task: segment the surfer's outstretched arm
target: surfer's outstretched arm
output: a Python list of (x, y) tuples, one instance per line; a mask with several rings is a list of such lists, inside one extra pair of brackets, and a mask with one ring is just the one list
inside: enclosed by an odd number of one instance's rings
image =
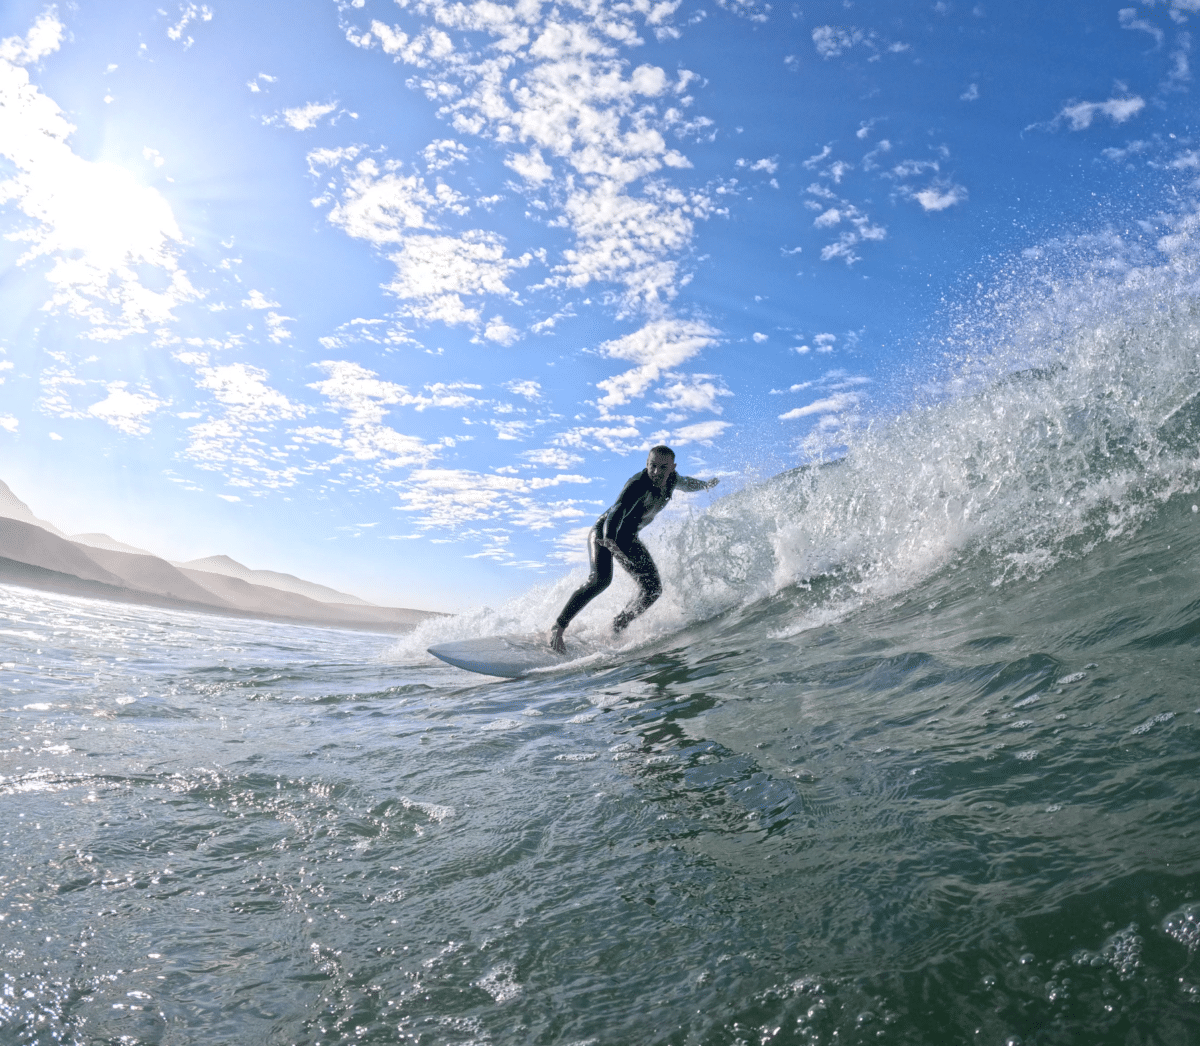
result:
[(676, 489), (686, 492), (693, 492), (710, 489), (716, 486), (719, 482), (719, 478), (715, 477), (707, 481), (688, 476), (681, 475), (677, 477), (676, 485)]

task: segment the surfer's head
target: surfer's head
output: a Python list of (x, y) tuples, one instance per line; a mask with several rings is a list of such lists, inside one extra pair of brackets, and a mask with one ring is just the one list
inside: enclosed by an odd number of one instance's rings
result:
[(651, 449), (648, 454), (646, 470), (652, 482), (662, 490), (666, 487), (675, 471), (675, 456), (672, 449), (664, 445), (660, 445)]

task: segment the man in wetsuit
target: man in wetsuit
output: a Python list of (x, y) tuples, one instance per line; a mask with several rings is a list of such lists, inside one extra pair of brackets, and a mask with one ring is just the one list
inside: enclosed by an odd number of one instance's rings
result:
[(676, 488), (689, 492), (710, 489), (718, 483), (718, 478), (704, 481), (676, 474), (674, 451), (662, 445), (650, 449), (645, 469), (627, 482), (616, 502), (601, 516), (589, 534), (588, 545), (591, 570), (588, 578), (569, 599), (550, 631), (549, 644), (557, 653), (565, 652), (564, 633), (570, 622), (589, 602), (609, 586), (613, 575), (613, 558), (617, 559), (638, 584), (639, 592), (613, 622), (614, 631), (620, 632), (659, 597), (663, 588), (657, 569), (647, 549), (637, 537), (638, 532), (652, 521), (669, 501)]

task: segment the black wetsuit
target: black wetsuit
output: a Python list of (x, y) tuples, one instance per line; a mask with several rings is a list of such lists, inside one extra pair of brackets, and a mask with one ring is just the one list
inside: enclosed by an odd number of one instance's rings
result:
[(668, 502), (676, 488), (689, 492), (705, 489), (708, 485), (704, 481), (672, 473), (664, 491), (654, 484), (644, 469), (627, 482), (616, 502), (602, 515), (589, 533), (588, 544), (591, 571), (588, 578), (569, 599), (556, 621), (558, 627), (565, 629), (576, 615), (611, 583), (613, 571), (613, 552), (599, 542), (602, 538), (616, 544), (622, 565), (639, 585), (639, 593), (613, 621), (614, 631), (620, 631), (661, 596), (662, 584), (657, 569), (647, 549), (637, 537), (638, 532), (652, 521)]

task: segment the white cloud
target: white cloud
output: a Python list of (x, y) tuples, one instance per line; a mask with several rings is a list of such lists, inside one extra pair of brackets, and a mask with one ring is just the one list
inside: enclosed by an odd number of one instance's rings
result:
[(1160, 2), (1165, 3), (1168, 8), (1168, 12), (1173, 21), (1179, 24), (1185, 23), (1190, 15), (1200, 11), (1200, 0), (1141, 0), (1145, 6), (1156, 7)]
[(417, 469), (399, 486), (398, 495), (405, 511), (419, 513), (416, 523), (425, 528), (458, 529), (463, 523), (493, 520), (520, 514), (526, 527), (537, 530), (555, 526), (554, 521), (534, 499), (535, 493), (564, 484), (588, 485), (592, 480), (583, 476), (561, 473), (548, 478), (485, 474), (464, 470), (442, 469)]
[(468, 152), (465, 146), (452, 139), (440, 139), (432, 142), (423, 149), (422, 154), (425, 161), (427, 172), (451, 167), (468, 159)]
[(959, 97), (961, 101), (976, 101), (980, 96), (979, 86), (975, 83), (971, 83)]
[(406, 387), (379, 378), (377, 374), (352, 361), (336, 361), (328, 360), (316, 365), (328, 375), (326, 379), (310, 386), (328, 398), (336, 408), (350, 415), (355, 425), (380, 423), (392, 406), (411, 406), (420, 411), (432, 406), (439, 407), (461, 408), (481, 401), (462, 390), (478, 390), (481, 386), (464, 383), (447, 384), (439, 383), (425, 386), (428, 395), (410, 393)]
[[(175, 352), (175, 360), (194, 369), (197, 387), (211, 394), (219, 411), (189, 428), (189, 444), (183, 454), (203, 469), (222, 472), (227, 480), (237, 486), (276, 489), (291, 486), (310, 469), (287, 462), (289, 451), (279, 448), (277, 440), (267, 438), (278, 423), (302, 418), (309, 413), (309, 408), (293, 401), (269, 384), (266, 370), (243, 363), (212, 366), (207, 353), (196, 351)], [(180, 417), (205, 417), (206, 412), (188, 412)]]
[(348, 41), (369, 50), (377, 39), (384, 52), (395, 57), (395, 61), (401, 61), (419, 68), (427, 68), (434, 62), (450, 57), (454, 51), (453, 44), (447, 33), (431, 27), (412, 39), (398, 27), (389, 27), (386, 23), (376, 20), (371, 23), (369, 32), (359, 35), (347, 34)]
[[(681, 278), (677, 258), (692, 240), (694, 220), (714, 214), (714, 205), (703, 192), (684, 192), (656, 179), (665, 170), (690, 166), (688, 159), (667, 144), (664, 132), (699, 125), (683, 118), (684, 92), (694, 75), (684, 70), (671, 76), (657, 65), (624, 63), (619, 49), (639, 45), (638, 19), (658, 32), (666, 29), (675, 4), (643, 2), (618, 8), (604, 5), (545, 8), (532, 5), (462, 4), (433, 0), (419, 9), (435, 23), (414, 35), (374, 20), (366, 30), (346, 25), (347, 38), (360, 47), (376, 47), (423, 72), (416, 81), (459, 135), (488, 138), (509, 149), (506, 163), (522, 178), (524, 191), (534, 194), (553, 187), (536, 205), (560, 213), (554, 223), (572, 230), (576, 240), (553, 269), (552, 285), (581, 288), (596, 280), (619, 285), (626, 311), (658, 310), (675, 296)], [(455, 48), (457, 40), (469, 47), (470, 33), (483, 33), (492, 43), (475, 52)], [(680, 104), (665, 104), (675, 95)]]
[(385, 288), (404, 301), (403, 313), (423, 322), (439, 321), (448, 325), (461, 324), (478, 325), (481, 317), (478, 308), (464, 304), (462, 296), (493, 295), (516, 299), (505, 283), (510, 273), (529, 264), (531, 255), (514, 258), (506, 257), (503, 239), (495, 233), (472, 229), (459, 237), (423, 235), (407, 236), (398, 252), (388, 256), (397, 268), (396, 276)]
[(561, 470), (574, 467), (582, 463), (584, 459), (578, 455), (570, 453), (560, 448), (544, 448), (537, 450), (524, 451), (519, 456), (534, 465), (540, 465)]
[(57, 17), (55, 12), (52, 8), (39, 16), (24, 38), (18, 37), (11, 37), (0, 40), (0, 61), (20, 66), (31, 64), (59, 49), (65, 33), (65, 27)]
[[(320, 148), (310, 151), (306, 157), (310, 173), (317, 177), (320, 173), (317, 167), (328, 167), (353, 161), (363, 151), (361, 146), (348, 146), (339, 148)], [(313, 202), (317, 204), (327, 202), (323, 199)]]
[(225, 407), (233, 409), (241, 421), (271, 421), (303, 417), (308, 411), (303, 405), (292, 403), (285, 395), (266, 384), (269, 372), (248, 364), (236, 363), (219, 366), (209, 366), (208, 354), (181, 352), (174, 358), (196, 368), (197, 386), (213, 393), (215, 399)]
[(654, 409), (685, 413), (674, 416), (667, 420), (682, 420), (686, 414), (704, 411), (721, 414), (723, 409), (717, 399), (733, 395), (716, 376), (705, 374), (679, 375), (667, 375), (671, 380), (660, 387), (656, 392), (660, 399), (650, 404)]
[(555, 438), (555, 442), (562, 446), (583, 450), (600, 451), (623, 455), (638, 451), (648, 450), (655, 442), (642, 436), (640, 430), (631, 422), (594, 426), (579, 426), (561, 433)]
[[(752, 336), (755, 343), (762, 343), (768, 340), (768, 335), (760, 332), (755, 332)], [(796, 252), (784, 252), (787, 253), (798, 253)]]
[(1136, 16), (1138, 13), (1136, 8), (1126, 8), (1118, 11), (1118, 17), (1122, 28), (1129, 30), (1144, 31), (1153, 37), (1157, 44), (1161, 46), (1165, 35), (1162, 28)]
[(855, 248), (864, 241), (878, 241), (886, 238), (886, 228), (873, 223), (869, 217), (855, 206), (844, 201), (839, 201), (839, 206), (827, 208), (814, 219), (814, 228), (832, 228), (845, 224), (850, 227), (840, 232), (838, 239), (823, 248), (820, 256), (823, 261), (841, 260), (850, 266), (861, 259)]
[(938, 171), (940, 167), (937, 160), (907, 160), (893, 166), (890, 174), (897, 178), (908, 178), (918, 176), (928, 171)]
[(868, 61), (878, 61), (884, 53), (893, 54), (903, 53), (909, 50), (910, 45), (902, 42), (887, 43), (872, 31), (867, 32), (857, 28), (827, 25), (818, 27), (812, 31), (812, 40), (819, 55), (825, 59), (838, 57), (860, 44), (872, 52)]
[[(396, 163), (380, 166), (373, 158), (365, 158), (352, 169), (342, 168), (344, 191), (327, 218), (352, 236), (380, 247), (397, 245), (399, 249), (387, 256), (397, 267), (395, 278), (384, 287), (405, 302), (402, 313), (424, 323), (466, 324), (483, 330), (483, 337), (509, 345), (520, 333), (497, 316), (483, 326), (480, 306), (464, 302), (463, 298), (498, 296), (511, 301), (518, 300), (505, 282), (512, 272), (531, 263), (530, 253), (514, 258), (506, 255), (503, 238), (492, 232), (471, 229), (456, 236), (441, 234), (440, 218), (447, 213), (463, 217), (469, 209), (464, 197), (441, 180), (431, 189), (422, 176), (400, 174)], [(326, 167), (357, 158), (357, 152), (317, 151), (309, 155), (310, 168)]]
[(1102, 150), (1102, 155), (1107, 159), (1114, 162), (1124, 162), (1129, 161), (1134, 157), (1146, 152), (1151, 148), (1150, 143), (1144, 140), (1134, 140), (1127, 143), (1125, 149), (1110, 147)]
[(260, 310), (278, 308), (281, 303), (269, 300), (261, 292), (256, 289), (252, 289), (246, 299), (242, 300), (241, 304), (246, 308)]
[(596, 384), (605, 394), (599, 403), (602, 410), (621, 405), (644, 395), (647, 389), (667, 371), (675, 368), (717, 342), (719, 332), (704, 322), (672, 318), (653, 321), (634, 333), (602, 344), (599, 348), (600, 354), (611, 358), (627, 360), (637, 364), (634, 368)]
[(563, 251), (564, 263), (559, 268), (568, 286), (582, 288), (594, 280), (624, 284), (626, 309), (661, 311), (661, 306), (676, 296), (679, 283), (678, 263), (672, 258), (692, 241), (695, 217), (706, 218), (713, 212), (711, 200), (702, 194), (689, 194), (662, 184), (647, 185), (644, 195), (636, 197), (622, 191), (616, 182), (605, 180), (593, 188), (579, 188), (568, 196), (563, 210), (576, 235), (576, 247)]
[(944, 210), (966, 200), (968, 195), (966, 188), (960, 185), (941, 182), (936, 182), (927, 188), (913, 193), (913, 198), (917, 200), (926, 212)]
[(320, 103), (312, 102), (304, 106), (286, 109), (276, 116), (264, 118), (264, 123), (283, 123), (297, 131), (304, 131), (315, 127), (322, 117), (333, 111), (337, 108), (337, 103)]
[(256, 310), (269, 310), (265, 318), (268, 339), (276, 345), (292, 338), (292, 333), (284, 325), (289, 322), (294, 322), (294, 317), (285, 316), (273, 310), (279, 307), (279, 303), (268, 299), (258, 289), (251, 289), (248, 298), (242, 300), (243, 307)]
[[(431, 191), (422, 176), (397, 174), (397, 164), (389, 164), (383, 170), (373, 158), (366, 158), (345, 174), (342, 197), (329, 212), (328, 220), (351, 236), (378, 245), (400, 243), (411, 230), (432, 230), (440, 228), (435, 216), (448, 207), (462, 214), (467, 209), (462, 197), (443, 183), (438, 183), (440, 190)], [(309, 162), (330, 165), (340, 159), (354, 159), (358, 150), (342, 155), (330, 150), (319, 150), (309, 154)]]
[(150, 431), (144, 419), (162, 408), (170, 405), (170, 400), (164, 401), (148, 390), (140, 392), (129, 392), (125, 381), (114, 381), (107, 384), (108, 397), (87, 407), (87, 414), (104, 421), (126, 435), (142, 435)]
[(15, 417), (11, 415), (0, 415), (0, 428), (9, 433), (14, 434), (18, 431), (19, 425), (19, 420)]
[(195, 41), (190, 35), (184, 38), (184, 32), (189, 24), (198, 19), (205, 22), (212, 21), (213, 11), (206, 5), (198, 5), (194, 3), (180, 5), (181, 18), (176, 24), (168, 28), (167, 35), (171, 40), (183, 43), (185, 49), (190, 47)]
[(520, 331), (505, 322), (501, 316), (497, 315), (487, 322), (484, 328), (483, 337), (506, 346), (513, 344), (520, 336)]
[(521, 396), (529, 400), (537, 400), (542, 398), (541, 387), (539, 382), (532, 380), (514, 380), (505, 383), (503, 387), (514, 394)]
[(779, 415), (780, 420), (792, 420), (817, 414), (829, 414), (838, 412), (857, 405), (863, 400), (862, 394), (853, 392), (843, 392), (813, 402), (805, 406), (796, 408), (783, 414)]
[(730, 423), (722, 421), (706, 421), (678, 428), (666, 437), (670, 444), (676, 447), (687, 445), (691, 443), (699, 443), (706, 446), (710, 445), (730, 427)]
[[(25, 39), (11, 38), (0, 43), (0, 154), (10, 160), (12, 175), (0, 184), (0, 203), (13, 203), (33, 224), (9, 236), (28, 247), (17, 263), (23, 265), (44, 257), (52, 260), (46, 276), (53, 289), (45, 308), (64, 310), (91, 323), (90, 337), (102, 340), (118, 338), (172, 321), (174, 306), (199, 296), (177, 263), (183, 237), (168, 203), (157, 190), (140, 184), (134, 175), (113, 163), (82, 160), (67, 143), (74, 130), (57, 105), (30, 83), (28, 72), (18, 64), (54, 51), (62, 35), (62, 24), (50, 13), (42, 16)], [(141, 278), (140, 269), (158, 270), (154, 291)]]
[(777, 157), (765, 158), (753, 162), (741, 157), (735, 162), (735, 166), (753, 171), (762, 171), (769, 174), (773, 174), (777, 172), (779, 165)]
[(1191, 79), (1189, 53), (1191, 44), (1190, 43), (1190, 33), (1180, 33), (1180, 46), (1170, 53), (1172, 67), (1168, 74), (1165, 86), (1171, 89), (1182, 90)]
[(292, 333), (283, 325), (288, 322), (294, 322), (294, 318), (271, 311), (266, 316), (267, 331), (269, 340), (277, 345), (292, 338)]
[(312, 443), (324, 443), (344, 451), (335, 461), (353, 460), (374, 462), (383, 469), (427, 464), (443, 450), (448, 441), (428, 443), (417, 437), (401, 433), (382, 423), (392, 406), (413, 406), (419, 411), (431, 406), (459, 408), (479, 402), (463, 389), (478, 389), (473, 385), (435, 385), (426, 387), (427, 395), (413, 394), (405, 387), (379, 378), (377, 374), (352, 361), (325, 361), (317, 365), (327, 373), (327, 378), (310, 386), (326, 397), (331, 408), (344, 416), (345, 428), (336, 430), (314, 428), (294, 430), (297, 436)]
[(1145, 100), (1138, 96), (1114, 98), (1104, 102), (1085, 102), (1075, 103), (1065, 106), (1057, 119), (1067, 119), (1071, 130), (1083, 130), (1089, 127), (1097, 116), (1106, 116), (1118, 124), (1123, 123), (1145, 108)]
[(817, 51), (825, 59), (837, 57), (864, 39), (864, 35), (862, 31), (856, 28), (845, 28), (826, 25), (817, 28), (812, 31), (812, 38)]
[(768, 13), (771, 9), (771, 5), (763, 0), (716, 0), (718, 6), (724, 9), (754, 22), (762, 23), (768, 21)]

